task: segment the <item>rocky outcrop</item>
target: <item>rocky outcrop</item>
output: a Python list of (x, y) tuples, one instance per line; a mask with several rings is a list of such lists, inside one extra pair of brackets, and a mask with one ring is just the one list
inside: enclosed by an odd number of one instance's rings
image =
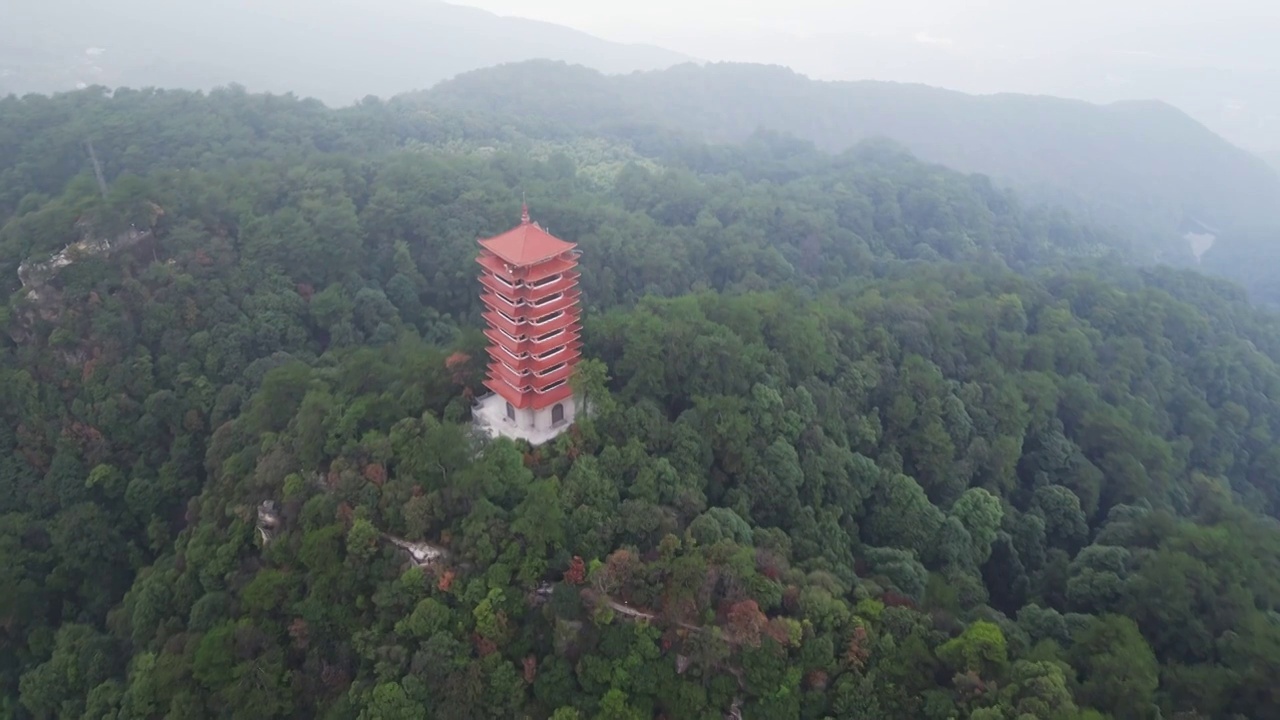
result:
[(280, 524), (280, 517), (273, 500), (264, 500), (257, 509), (257, 529), (264, 547), (269, 544)]
[(94, 257), (105, 257), (138, 244), (152, 236), (151, 230), (130, 229), (111, 238), (87, 235), (80, 240), (67, 246), (62, 250), (46, 260), (35, 262), (28, 260), (19, 265), (18, 272), (19, 280), (28, 293), (28, 298), (38, 301), (40, 294), (54, 277), (64, 268), (84, 259)]
[[(17, 270), (18, 278), (24, 291), (25, 306), (16, 315), (8, 331), (15, 342), (24, 343), (32, 339), (31, 328), (36, 321), (57, 322), (63, 308), (62, 294), (54, 280), (63, 269), (90, 258), (106, 258), (120, 253), (155, 237), (151, 229), (132, 226), (127, 230), (110, 236), (99, 233), (90, 220), (83, 218), (74, 225), (81, 239), (64, 247), (61, 251), (43, 259), (29, 258), (20, 264)], [(164, 213), (163, 209), (151, 202), (151, 227)]]
[(389, 535), (383, 535), (389, 542), (406, 551), (415, 565), (422, 568), (432, 567), (438, 562), (448, 557), (449, 553), (445, 548), (426, 542), (412, 542)]

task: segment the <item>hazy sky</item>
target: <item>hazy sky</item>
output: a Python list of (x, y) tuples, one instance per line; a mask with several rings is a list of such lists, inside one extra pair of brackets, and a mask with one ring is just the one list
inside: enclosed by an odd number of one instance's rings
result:
[[(1276, 60), (1272, 33), (1280, 19), (1275, 0), (989, 0), (646, 0), (637, 4), (609, 0), (455, 0), (501, 14), (516, 15), (567, 25), (617, 41), (658, 43), (689, 54), (706, 55), (741, 49), (744, 38), (768, 33), (877, 35), (914, 38), (923, 43), (948, 43), (951, 47), (986, 54), (1065, 51), (1107, 45), (1116, 51), (1148, 52), (1165, 51), (1172, 38), (1201, 45), (1187, 50), (1203, 56), (1220, 49), (1222, 62), (1240, 62), (1244, 53)], [(1256, 31), (1252, 44), (1246, 40), (1252, 27)], [(1198, 57), (1202, 61), (1215, 62), (1213, 57)]]

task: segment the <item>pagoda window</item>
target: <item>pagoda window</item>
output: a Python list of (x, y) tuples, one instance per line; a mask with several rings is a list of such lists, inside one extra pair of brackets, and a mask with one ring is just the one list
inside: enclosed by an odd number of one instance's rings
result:
[(523, 377), (530, 374), (530, 370), (526, 369), (517, 369), (508, 364), (504, 361), (500, 360), (501, 365), (505, 368), (512, 374), (516, 376)]
[(547, 359), (556, 355), (564, 351), (567, 346), (560, 346), (551, 350), (535, 356), (534, 359), (539, 361)]
[(518, 337), (510, 334), (501, 328), (497, 328), (502, 334), (514, 342), (519, 343), (523, 342), (526, 338), (526, 336), (522, 335)]
[(554, 320), (562, 316), (565, 312), (561, 311), (556, 311), (533, 321), (533, 325), (541, 325)]
[(552, 423), (556, 424), (564, 422), (565, 416), (565, 411), (562, 403), (556, 403), (552, 409)]
[(498, 314), (508, 321), (519, 326), (523, 321), (512, 317), (504, 313), (500, 310), (497, 310)]
[(558, 273), (556, 274), (540, 280), (530, 283), (530, 286), (534, 288), (540, 288), (555, 282), (561, 279), (562, 275)]
[(513, 308), (518, 307), (524, 302), (512, 299), (506, 297), (500, 293), (496, 292), (492, 292), (492, 295)]
[(550, 374), (552, 374), (558, 371), (566, 366), (566, 363), (561, 362), (541, 372), (536, 373), (536, 377), (544, 377)]
[(546, 393), (565, 385), (568, 382), (567, 379), (562, 379), (550, 384), (545, 388), (538, 392), (542, 393)]
[(540, 307), (549, 304), (558, 300), (564, 296), (563, 293), (557, 293), (542, 300), (532, 303), (533, 307)]
[(550, 332), (536, 338), (536, 342), (543, 342), (565, 333), (567, 331), (563, 328)]
[(512, 421), (516, 421), (516, 415), (514, 406), (510, 402), (506, 402), (506, 414), (508, 419)]
[(512, 358), (518, 361), (524, 360), (528, 357), (528, 353), (522, 353), (518, 354), (511, 351), (504, 346), (499, 346), (504, 352)]
[(506, 286), (510, 288), (518, 287), (518, 284), (512, 282), (503, 277), (499, 274), (495, 273), (489, 273), (490, 277), (491, 277)]

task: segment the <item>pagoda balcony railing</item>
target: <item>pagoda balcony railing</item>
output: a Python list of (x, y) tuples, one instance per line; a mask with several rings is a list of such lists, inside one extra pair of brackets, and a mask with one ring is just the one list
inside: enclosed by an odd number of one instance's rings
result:
[(505, 363), (507, 359), (518, 364), (529, 358), (527, 353), (519, 353), (515, 352), (500, 344), (494, 346), (501, 354), (491, 350), (491, 354), (495, 359)]
[(515, 352), (526, 352), (539, 353), (546, 349), (563, 343), (570, 334), (576, 335), (573, 330), (568, 327), (561, 327), (536, 335), (525, 333), (515, 335), (498, 326), (485, 329), (486, 336), (496, 344), (501, 344)]
[[(523, 334), (518, 336), (511, 334), (500, 328), (490, 330), (485, 333), (495, 342), (507, 344), (511, 347), (518, 347), (523, 344), (528, 340), (528, 336)], [(501, 334), (501, 338), (493, 336), (495, 332)]]
[(489, 327), (501, 329), (508, 334), (518, 337), (525, 337), (529, 331), (529, 320), (522, 318), (514, 318), (491, 307), (481, 315)]
[(512, 297), (516, 296), (520, 290), (519, 286), (495, 274), (485, 272), (479, 275), (479, 279), (482, 286), (490, 291)]
[(553, 371), (539, 377), (530, 377), (514, 375), (506, 369), (502, 368), (500, 364), (494, 363), (489, 366), (489, 378), (503, 383), (518, 393), (539, 392), (544, 392), (563, 383), (567, 383), (573, 372), (574, 365), (570, 363), (561, 364)]
[(579, 335), (576, 325), (570, 324), (551, 332), (545, 339), (539, 340), (528, 339), (526, 334), (524, 340), (517, 340), (504, 330), (491, 327), (484, 330), (485, 335), (490, 341), (490, 346), (499, 346), (519, 357), (541, 355), (558, 347), (575, 343), (580, 346)]
[(540, 335), (534, 336), (530, 338), (530, 344), (534, 346), (542, 346), (552, 342), (567, 334), (574, 332), (567, 328), (560, 328)]
[(490, 291), (482, 294), (481, 299), (489, 305), (495, 308), (511, 314), (520, 313), (522, 310), (522, 301), (518, 301), (505, 297), (499, 293)]
[(542, 289), (555, 282), (560, 280), (564, 277), (565, 273), (560, 273), (531, 282), (525, 284), (525, 286), (531, 289)]
[(564, 292), (557, 293), (535, 300), (524, 298), (512, 299), (498, 292), (489, 292), (481, 296), (495, 299), (500, 307), (505, 307), (517, 312), (542, 311), (551, 304), (566, 296)]
[(562, 256), (548, 260), (530, 267), (517, 267), (509, 265), (504, 261), (496, 256), (483, 251), (476, 259), (477, 263), (494, 275), (502, 277), (515, 285), (526, 284), (540, 281), (551, 276), (569, 271), (577, 266), (577, 255)]
[(581, 355), (580, 348), (574, 347), (567, 347), (557, 355), (546, 360), (536, 360), (514, 361), (501, 355), (489, 355), (494, 359), (489, 365), (490, 372), (496, 372), (501, 375), (512, 380), (526, 380), (526, 382), (541, 382), (555, 373), (560, 373), (563, 365), (573, 365)]
[(485, 321), (496, 328), (501, 328), (515, 336), (520, 336), (525, 333), (526, 320), (523, 318), (515, 318), (494, 307), (490, 306), (489, 312), (483, 314)]
[[(544, 395), (549, 394), (561, 389), (568, 390), (569, 388), (569, 381), (568, 377), (565, 377), (549, 384), (539, 389), (535, 389), (534, 392), (540, 395)], [(565, 393), (566, 396), (572, 393)]]
[(514, 382), (528, 382), (540, 386), (567, 373), (571, 373), (579, 356), (576, 349), (565, 356), (546, 363), (542, 363), (540, 368), (535, 366), (523, 365), (515, 367), (496, 358), (488, 367), (489, 374), (495, 374), (508, 378)]
[(520, 288), (515, 288), (504, 285), (500, 278), (487, 274), (480, 275), (480, 282), (483, 288), (496, 295), (508, 304), (518, 306), (538, 303), (550, 296), (572, 290), (577, 286), (577, 274), (563, 274), (556, 281), (535, 289), (526, 287)]
[(570, 349), (567, 344), (558, 347), (552, 348), (540, 353), (529, 353), (528, 356), (533, 360), (540, 363), (544, 361), (552, 359)]
[(556, 293), (536, 300), (525, 300), (524, 304), (535, 310), (540, 310), (565, 297), (565, 293)]
[(489, 272), (480, 273), (479, 279), (482, 285), (509, 298), (535, 298), (550, 293), (564, 290), (577, 284), (581, 274), (571, 271), (564, 271), (534, 282), (527, 282), (517, 279), (513, 281), (495, 273)]
[(492, 391), (506, 398), (518, 408), (532, 407), (536, 409), (541, 409), (562, 401), (572, 396), (572, 389), (567, 379), (552, 383), (540, 390), (534, 390), (522, 391), (501, 380), (488, 379), (483, 383)]
[(541, 362), (552, 358), (568, 349), (577, 349), (582, 345), (578, 340), (576, 334), (560, 334), (558, 343), (550, 342), (535, 350), (517, 347), (514, 348), (502, 343), (495, 343), (489, 347), (501, 350), (502, 356), (519, 363), (528, 361)]
[(546, 321), (554, 319), (555, 313), (562, 313), (577, 304), (580, 294), (574, 290), (564, 294), (560, 297), (539, 307), (526, 309), (530, 324), (535, 327), (543, 326)]
[[(557, 362), (574, 359), (581, 347), (581, 342), (575, 341), (552, 349), (537, 356), (526, 353), (515, 353), (501, 345), (491, 347), (491, 354), (494, 359), (502, 362), (513, 368), (518, 374), (525, 374), (530, 371), (536, 372), (552, 366)], [(494, 352), (492, 348), (496, 348), (498, 352)]]
[(513, 282), (499, 274), (490, 272), (480, 276), (482, 281), (488, 280), (496, 282), (500, 286), (512, 291), (514, 291), (523, 285), (523, 281), (518, 280)]
[(544, 299), (537, 304), (522, 300), (513, 302), (497, 293), (489, 292), (481, 294), (481, 301), (493, 309), (502, 312), (511, 320), (517, 322), (521, 320), (535, 320), (557, 310), (562, 310), (577, 302), (581, 294), (573, 290)]
[(577, 266), (577, 255), (571, 255), (567, 256), (563, 255), (559, 257), (531, 267), (522, 269), (518, 276), (527, 284), (538, 282), (553, 275), (569, 271)]
[(556, 310), (534, 318), (530, 318), (525, 322), (532, 328), (536, 328), (546, 326), (550, 323), (558, 319), (564, 315), (563, 310)]
[(511, 319), (500, 312), (494, 310), (490, 310), (481, 314), (482, 316), (491, 327), (502, 330), (507, 333), (513, 335), (520, 336), (525, 333), (524, 322)]
[(579, 314), (576, 308), (571, 308), (544, 320), (537, 325), (523, 319), (513, 319), (503, 313), (491, 309), (483, 313), (482, 317), (491, 328), (502, 330), (507, 334), (518, 337), (533, 335), (543, 335), (559, 329), (567, 329), (576, 325), (579, 319)]
[(576, 285), (580, 278), (580, 273), (569, 271), (532, 283), (526, 284), (525, 291), (530, 296), (547, 293), (564, 291)]

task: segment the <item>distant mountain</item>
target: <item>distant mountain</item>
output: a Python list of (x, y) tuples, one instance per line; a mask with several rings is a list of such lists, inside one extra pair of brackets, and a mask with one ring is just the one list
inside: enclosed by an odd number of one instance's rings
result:
[(836, 152), (869, 137), (884, 136), (902, 143), (922, 158), (968, 172), (984, 173), (1021, 190), (1025, 196), (1054, 201), (1147, 237), (1165, 260), (1191, 261), (1190, 249), (1184, 242), (1168, 242), (1188, 229), (1262, 223), (1280, 214), (1280, 175), (1259, 158), (1237, 148), (1175, 108), (1159, 102), (1122, 102), (1105, 106), (1041, 96), (1007, 94), (976, 96), (919, 85), (876, 82), (819, 82), (780, 67), (743, 64), (682, 65), (661, 71), (609, 78), (588, 69), (547, 62), (531, 62), (471, 72), (414, 97), (429, 104), (495, 114), (509, 113), (516, 107), (525, 123), (541, 122), (550, 127), (606, 130), (621, 125), (647, 124), (686, 131), (714, 141), (740, 141), (762, 128), (793, 134)]
[[(783, 64), (816, 79), (910, 81), (973, 93), (1026, 92), (1105, 103), (1136, 99), (1159, 99), (1174, 105), (1241, 147), (1254, 150), (1280, 150), (1280, 56), (1269, 39), (1280, 35), (1280, 17), (1245, 19), (1226, 10), (1217, 23), (1192, 24), (1166, 18), (1130, 18), (1131, 30), (1077, 26), (1059, 29), (1051, 39), (1033, 31), (1044, 22), (1032, 16), (1046, 11), (1004, 6), (1006, 16), (992, 26), (993, 7), (989, 4), (971, 12), (968, 5), (935, 34), (906, 32), (877, 35), (840, 30), (803, 36), (780, 32), (766, 33), (734, 43), (721, 58)], [(1031, 30), (1025, 39), (1014, 28)], [(1019, 12), (1023, 17), (1007, 17), (1009, 11)]]
[(575, 30), (542, 22), (498, 16), (485, 11), (429, 0), (218, 0), (114, 0), (110, 3), (92, 3), (79, 0), (50, 0), (26, 4), (20, 12), (6, 13), (0, 28), (0, 87), (9, 92), (52, 92), (87, 85), (204, 89), (234, 82), (256, 90), (315, 97), (331, 104), (348, 104), (370, 95), (385, 96), (431, 86), (458, 73), (502, 63), (542, 58), (583, 64), (609, 74), (668, 67), (691, 58), (657, 48), (609, 42)]

